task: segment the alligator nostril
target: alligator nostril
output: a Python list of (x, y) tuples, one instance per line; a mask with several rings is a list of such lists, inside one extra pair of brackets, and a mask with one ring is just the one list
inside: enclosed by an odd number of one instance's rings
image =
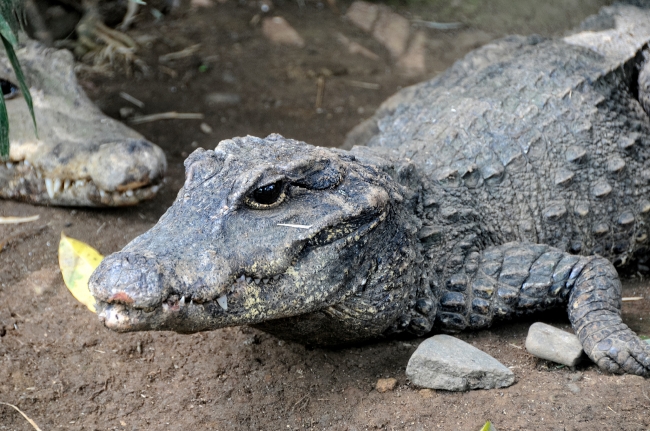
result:
[(142, 255), (125, 252), (120, 252), (109, 256), (103, 260), (91, 277), (89, 284), (90, 290), (97, 300), (107, 303), (121, 304), (138, 309), (152, 309), (161, 305), (163, 298), (167, 297), (156, 263)]
[(118, 303), (130, 304), (134, 303), (134, 300), (129, 295), (124, 292), (118, 292), (110, 297), (106, 302), (111, 303), (115, 302)]

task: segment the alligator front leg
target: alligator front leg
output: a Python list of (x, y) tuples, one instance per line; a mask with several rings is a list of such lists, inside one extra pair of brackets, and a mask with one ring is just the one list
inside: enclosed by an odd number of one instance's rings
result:
[(621, 286), (616, 270), (610, 262), (598, 256), (575, 256), (549, 246), (525, 243), (510, 243), (486, 249), (481, 255), (468, 256), (463, 270), (454, 274), (447, 280), (445, 288), (440, 297), (440, 305), (437, 316), (438, 322), (447, 330), (474, 329), (488, 326), (496, 319), (506, 319), (515, 316), (540, 311), (568, 303), (570, 321), (588, 356), (602, 369), (616, 373), (629, 373), (646, 376), (650, 375), (650, 347), (623, 323), (620, 315), (621, 301)]

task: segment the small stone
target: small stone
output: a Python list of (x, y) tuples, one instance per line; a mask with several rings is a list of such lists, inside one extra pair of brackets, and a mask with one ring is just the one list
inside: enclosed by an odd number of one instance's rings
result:
[(203, 122), (203, 123), (200, 124), (200, 128), (203, 133), (207, 134), (211, 134), (213, 130), (212, 129), (208, 124)]
[(577, 336), (541, 322), (532, 324), (529, 330), (525, 345), (528, 352), (537, 357), (569, 366), (574, 366), (581, 360), (583, 352), (582, 346)]
[(214, 92), (216, 93), (211, 93), (205, 96), (205, 100), (206, 104), (213, 106), (230, 106), (239, 104), (241, 101), (241, 96), (237, 94), (233, 93), (226, 93)]
[(345, 16), (352, 24), (367, 32), (371, 32), (374, 24), (377, 19), (379, 10), (379, 6), (363, 1), (355, 1), (350, 6)]
[(487, 389), (510, 386), (514, 383), (515, 377), (512, 371), (492, 357), (463, 341), (448, 335), (436, 335), (421, 343), (408, 362), (406, 374), (415, 385), (426, 388), (456, 391), (464, 391), (472, 389)]
[(305, 43), (304, 40), (294, 28), (282, 17), (276, 16), (278, 17), (266, 18), (262, 19), (262, 32), (271, 42), (283, 45), (286, 45), (298, 47), (304, 47)]
[(394, 58), (399, 58), (405, 52), (410, 33), (410, 23), (408, 19), (400, 15), (389, 10), (388, 8), (382, 9), (378, 19), (375, 24), (372, 36), (386, 48)]
[(429, 398), (433, 398), (435, 394), (436, 393), (432, 390), (427, 388), (423, 389), (420, 389), (418, 392), (422, 398), (428, 399)]
[(401, 56), (397, 63), (397, 66), (404, 75), (412, 77), (424, 74), (426, 71), (425, 59), (426, 55), (426, 47), (427, 41), (426, 34), (421, 31), (416, 33), (408, 49), (405, 54)]
[(397, 380), (394, 378), (388, 378), (386, 379), (380, 379), (377, 381), (375, 389), (380, 393), (384, 393), (386, 392), (393, 391), (397, 384)]

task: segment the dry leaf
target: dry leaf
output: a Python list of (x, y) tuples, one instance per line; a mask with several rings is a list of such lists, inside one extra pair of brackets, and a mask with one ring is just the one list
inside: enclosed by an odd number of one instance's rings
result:
[(91, 275), (103, 259), (103, 256), (92, 247), (78, 240), (68, 237), (62, 232), (58, 250), (59, 256), (59, 264), (64, 281), (69, 290), (75, 298), (93, 312), (96, 312), (94, 304), (95, 300), (88, 288), (88, 282)]

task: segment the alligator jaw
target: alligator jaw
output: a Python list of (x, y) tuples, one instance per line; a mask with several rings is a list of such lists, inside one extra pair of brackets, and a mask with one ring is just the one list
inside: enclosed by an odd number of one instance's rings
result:
[(66, 206), (129, 206), (154, 197), (162, 185), (162, 180), (158, 179), (157, 183), (143, 185), (140, 181), (121, 187), (122, 190), (107, 191), (102, 189), (89, 178), (59, 178), (46, 175), (27, 160), (0, 162), (0, 181), (3, 185), (0, 189), (0, 197), (27, 201), (33, 203)]
[[(157, 193), (166, 170), (165, 156), (161, 149), (127, 126), (103, 114), (88, 98), (76, 80), (72, 55), (66, 51), (47, 48), (34, 41), (27, 40), (17, 53), (30, 89), (38, 131), (37, 135), (25, 100), (19, 96), (6, 101), (10, 127), (9, 132), (10, 149), (9, 160), (0, 160), (0, 198), (15, 199), (37, 204), (69, 206), (118, 206), (133, 205), (152, 197)], [(0, 78), (11, 83), (14, 79), (8, 58), (0, 51)]]

